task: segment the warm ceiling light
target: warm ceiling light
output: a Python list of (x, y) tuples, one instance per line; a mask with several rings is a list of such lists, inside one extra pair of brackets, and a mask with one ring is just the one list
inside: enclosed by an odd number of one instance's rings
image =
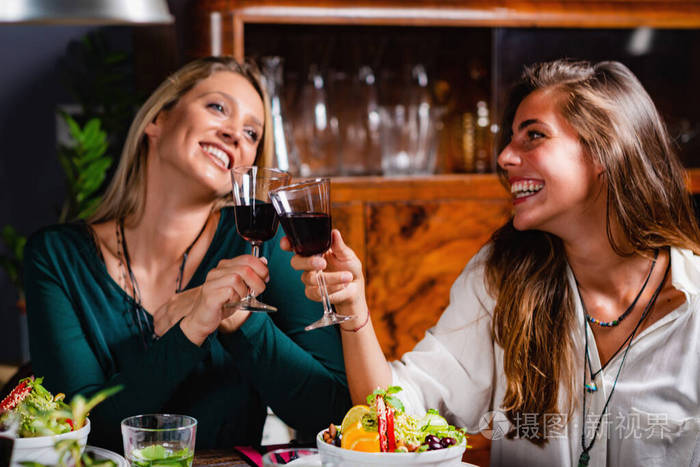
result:
[(29, 24), (89, 25), (132, 24), (166, 24), (173, 23), (174, 19), (169, 11), (166, 0), (0, 0), (0, 23)]

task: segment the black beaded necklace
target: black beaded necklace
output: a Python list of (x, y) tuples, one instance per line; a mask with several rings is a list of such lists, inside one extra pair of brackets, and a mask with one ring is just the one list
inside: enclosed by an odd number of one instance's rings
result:
[[(593, 322), (604, 327), (616, 326), (621, 321), (630, 313), (638, 301), (641, 295), (645, 289), (655, 265), (660, 250), (657, 249), (649, 272), (643, 285), (640, 291), (635, 298), (632, 303), (618, 319), (609, 323), (603, 323), (593, 320), (588, 313), (582, 298), (581, 302), (584, 313), (589, 322)], [(595, 382), (595, 378), (606, 368), (608, 363), (613, 360), (616, 355), (620, 352), (632, 337), (631, 333), (621, 344), (604, 365), (596, 371), (593, 371), (590, 359), (590, 354), (586, 354), (588, 366), (590, 373), (590, 380), (584, 386), (588, 393), (596, 392), (598, 388)]]
[[(153, 326), (147, 315), (147, 311), (143, 308), (140, 290), (139, 286), (131, 267), (130, 261), (130, 257), (124, 233), (124, 223), (123, 219), (119, 219), (116, 223), (116, 234), (120, 267), (122, 271), (125, 264), (131, 286), (131, 294), (133, 301), (133, 310), (144, 348), (148, 348), (149, 344), (160, 337), (155, 334)], [(180, 293), (183, 288), (183, 277), (187, 259), (191, 250), (203, 233), (208, 223), (208, 218), (195, 238), (185, 250), (178, 272), (176, 283), (175, 293)], [(122, 273), (122, 277), (126, 286), (126, 276)]]
[(658, 248), (655, 252), (654, 258), (647, 276), (640, 290), (632, 302), (619, 317), (612, 321), (607, 322), (598, 320), (592, 317), (584, 308), (586, 319), (591, 323), (596, 324), (602, 327), (615, 327), (627, 317), (631, 313), (645, 289), (652, 274), (659, 252)]
[[(617, 371), (612, 387), (596, 424), (593, 436), (589, 444), (586, 443), (586, 425), (584, 421), (586, 417), (586, 396), (589, 391), (587, 385), (584, 385), (583, 396), (582, 434), (581, 436), (582, 452), (579, 458), (578, 467), (587, 467), (590, 459), (589, 453), (593, 446), (597, 438), (602, 420), (606, 412), (615, 389), (633, 339), (641, 325), (654, 305), (667, 279), (671, 264), (669, 254), (669, 260), (662, 280), (647, 304), (637, 324), (620, 348), (626, 344), (620, 365)], [(584, 353), (584, 384), (586, 377), (586, 369), (587, 363), (591, 373), (588, 340), (588, 334), (585, 319), (583, 329), (585, 342)], [(585, 313), (585, 306), (579, 292), (579, 297)], [(595, 375), (599, 374), (602, 370), (602, 368), (595, 373)], [(611, 358), (608, 363), (613, 359)]]

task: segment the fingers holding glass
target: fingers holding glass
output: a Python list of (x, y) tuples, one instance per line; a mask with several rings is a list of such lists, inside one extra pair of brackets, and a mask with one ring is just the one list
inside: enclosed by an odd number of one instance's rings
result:
[[(330, 180), (326, 178), (319, 178), (306, 181), (276, 189), (270, 193), (270, 197), (292, 249), (298, 255), (307, 257), (324, 254), (331, 246), (331, 223)], [(317, 284), (320, 289), (324, 312), (322, 318), (306, 327), (306, 331), (317, 328), (339, 323), (349, 319), (349, 316), (337, 315), (331, 305), (323, 273), (319, 271), (316, 275)]]
[[(291, 176), (286, 172), (277, 169), (252, 166), (243, 166), (232, 169), (231, 173), (232, 179), (236, 227), (239, 235), (251, 244), (252, 255), (259, 258), (259, 250), (262, 243), (274, 237), (278, 227), (279, 219), (270, 199), (269, 193), (273, 190), (288, 185)], [(250, 290), (242, 300), (226, 304), (225, 307), (233, 307), (256, 312), (272, 312), (277, 311), (275, 307), (263, 303), (256, 299)]]

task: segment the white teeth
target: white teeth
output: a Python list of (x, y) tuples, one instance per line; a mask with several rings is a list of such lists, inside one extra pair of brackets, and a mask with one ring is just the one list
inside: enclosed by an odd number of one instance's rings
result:
[(223, 166), (228, 169), (230, 166), (230, 160), (228, 155), (222, 150), (214, 146), (207, 145), (202, 146), (204, 151), (210, 154), (222, 162)]
[(525, 181), (520, 181), (514, 182), (511, 186), (511, 193), (515, 198), (519, 198), (532, 195), (532, 194), (536, 193), (542, 189), (544, 185), (543, 183), (530, 180)]

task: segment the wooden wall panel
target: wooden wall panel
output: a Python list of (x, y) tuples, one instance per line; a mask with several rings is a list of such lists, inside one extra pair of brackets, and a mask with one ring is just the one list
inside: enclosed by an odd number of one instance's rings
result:
[(419, 202), (368, 203), (365, 222), (367, 230), (365, 263), (367, 279), (367, 296), (375, 327), (384, 352), (388, 358), (395, 359), (412, 348), (423, 336), (426, 330), (434, 324), (449, 301), (449, 289), (468, 261), (488, 239), (493, 231), (505, 222), (510, 211), (510, 202), (505, 200), (464, 200), (438, 201)]
[(365, 258), (366, 251), (365, 238), (364, 204), (359, 201), (350, 202), (333, 203), (332, 210), (332, 226), (340, 231), (344, 241), (351, 247), (360, 258)]

